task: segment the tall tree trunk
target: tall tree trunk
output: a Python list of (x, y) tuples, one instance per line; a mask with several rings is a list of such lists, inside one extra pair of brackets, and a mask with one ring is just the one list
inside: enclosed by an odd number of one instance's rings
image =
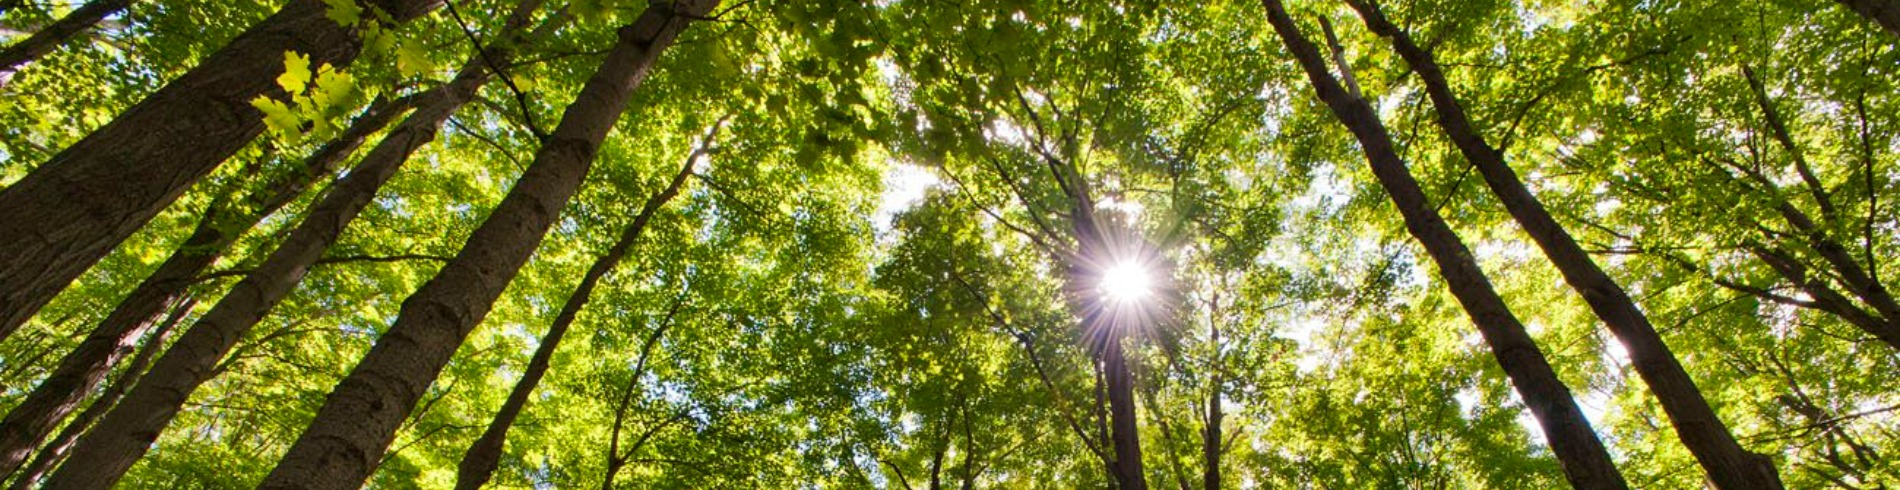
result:
[(1891, 34), (1900, 35), (1900, 3), (1895, 0), (1837, 0), (1838, 2), (1871, 21), (1875, 22)]
[(1106, 345), (1102, 361), (1105, 373), (1110, 414), (1110, 433), (1115, 459), (1116, 479), (1119, 490), (1147, 490), (1147, 485), (1143, 466), (1133, 388), (1132, 374), (1127, 362), (1123, 342), (1125, 335), (1112, 335)]
[(1214, 361), (1210, 369), (1211, 386), (1208, 395), (1202, 442), (1203, 450), (1203, 490), (1218, 490), (1221, 486), (1222, 428), (1224, 414), (1221, 406), (1222, 400), (1221, 394), (1223, 385), (1222, 368), (1220, 362), (1220, 331), (1218, 327), (1218, 319), (1210, 319), (1210, 337), (1214, 350)]
[(1374, 173), (1403, 216), (1407, 229), (1435, 260), (1449, 289), (1464, 307), (1520, 395), (1539, 422), (1571, 485), (1581, 489), (1627, 489), (1627, 484), (1567, 388), (1557, 376), (1533, 339), (1497, 294), (1463, 242), (1433, 208), (1393, 146), (1389, 135), (1370, 104), (1347, 93), (1329, 72), (1317, 48), (1299, 32), (1298, 27), (1278, 0), (1262, 0), (1274, 29), (1306, 73), (1317, 94), (1360, 143)]
[(1505, 160), (1504, 154), (1488, 143), (1471, 122), (1432, 55), (1391, 22), (1371, 0), (1348, 0), (1372, 32), (1391, 40), (1397, 52), (1420, 77), (1438, 115), (1438, 123), (1462, 154), (1475, 166), (1493, 192), (1570, 284), (1628, 350), (1631, 362), (1664, 409), (1680, 438), (1719, 489), (1781, 489), (1778, 474), (1768, 458), (1745, 451), (1715, 412), (1661, 336), (1626, 291), (1605, 273), (1530, 191)]
[(405, 302), (397, 319), (346, 378), (333, 390), (311, 424), (266, 479), (260, 488), (360, 488), (413, 406), (536, 248), (587, 174), (598, 149), (660, 54), (694, 18), (706, 16), (717, 0), (651, 4), (633, 24), (620, 29), (618, 42), (586, 85), (510, 193), (473, 234), (459, 254)]
[(4, 86), (21, 66), (46, 55), (107, 17), (127, 8), (134, 0), (92, 0), (71, 11), (68, 15), (36, 32), (27, 38), (0, 50), (0, 86)]
[(384, 102), (372, 107), (336, 139), (328, 143), (305, 160), (303, 166), (277, 178), (237, 200), (223, 199), (211, 205), (193, 232), (156, 271), (134, 288), (58, 367), (0, 421), (0, 480), (12, 474), (41, 439), (75, 408), (82, 398), (101, 382), (117, 360), (134, 349), (135, 340), (187, 292), (188, 287), (248, 229), (295, 198), (321, 177), (328, 175), (371, 134), (382, 129), (401, 109)]
[[(434, 139), (441, 125), (457, 110), (468, 102), (491, 76), (480, 55), (473, 56), (450, 82), (418, 95), (413, 111), (378, 143), (349, 174), (335, 184), (270, 256), (236, 285), (165, 352), (141, 382), (76, 445), (71, 459), (88, 467), (84, 472), (65, 465), (51, 476), (48, 484), (57, 488), (102, 489), (111, 486), (149, 448), (196, 388), (216, 374), (215, 367), (240, 339), (292, 290), (362, 209), (374, 199), (377, 191), (409, 158), (414, 151)], [(501, 38), (516, 38), (540, 0), (526, 0), (511, 16)], [(511, 50), (491, 46), (488, 59), (502, 65), (512, 58)], [(520, 42), (502, 42), (497, 46), (513, 46)]]
[[(528, 365), (500, 409), (480, 437), (471, 445), (458, 465), (456, 489), (477, 490), (489, 481), (503, 452), (507, 432), (518, 417), (549, 367), (552, 356), (579, 313), (589, 301), (599, 281), (619, 263), (637, 240), (652, 217), (661, 207), (678, 195), (698, 159), (707, 152), (714, 136), (709, 134), (699, 147), (690, 153), (680, 169), (664, 189), (647, 200), (634, 219), (605, 253), (592, 264), (561, 309), (532, 356)], [(719, 128), (717, 124), (712, 130), (715, 135)]]
[[(362, 46), (356, 31), (327, 18), (323, 0), (293, 0), (274, 15), (252, 27), (196, 67), (55, 156), (0, 193), (0, 242), (9, 243), (0, 254), (0, 341), (7, 337), (71, 282), (177, 198), (185, 190), (249, 142), (263, 129), (262, 117), (249, 101), (275, 88), (286, 50), (306, 54), (314, 64), (348, 65)], [(370, 0), (398, 22), (418, 17), (440, 6), (439, 0)]]
[(118, 402), (133, 383), (141, 377), (151, 362), (162, 349), (170, 334), (195, 305), (195, 301), (187, 300), (180, 302), (152, 332), (118, 377), (105, 389), (103, 393), (56, 435), (33, 459), (7, 489), (12, 490), (27, 490), (39, 481), (45, 474), (62, 461), (78, 437)]

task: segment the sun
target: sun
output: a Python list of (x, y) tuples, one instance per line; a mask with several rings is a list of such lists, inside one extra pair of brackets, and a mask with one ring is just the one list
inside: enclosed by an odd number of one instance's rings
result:
[(1141, 264), (1133, 261), (1125, 261), (1114, 264), (1103, 272), (1099, 286), (1101, 293), (1110, 300), (1124, 303), (1142, 300), (1152, 294), (1152, 281), (1149, 270)]

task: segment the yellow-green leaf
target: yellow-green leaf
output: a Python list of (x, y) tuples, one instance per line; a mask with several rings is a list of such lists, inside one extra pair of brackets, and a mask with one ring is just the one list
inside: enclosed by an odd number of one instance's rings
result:
[(291, 94), (300, 94), (311, 79), (310, 62), (309, 57), (288, 50), (285, 54), (285, 72), (276, 79), (277, 84)]

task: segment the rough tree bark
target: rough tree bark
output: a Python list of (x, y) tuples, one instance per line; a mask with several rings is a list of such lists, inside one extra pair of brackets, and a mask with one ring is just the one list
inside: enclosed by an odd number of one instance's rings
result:
[(143, 374), (151, 362), (162, 349), (174, 328), (190, 311), (197, 302), (188, 299), (180, 302), (152, 332), (118, 377), (83, 411), (69, 423), (25, 466), (17, 479), (9, 486), (8, 490), (27, 490), (37, 483), (49, 471), (63, 460), (77, 438), (89, 428), (121, 399), (125, 393)]
[(36, 60), (54, 50), (95, 25), (105, 18), (127, 8), (134, 0), (93, 0), (82, 5), (57, 21), (36, 32), (27, 38), (0, 50), (0, 86), (4, 86), (21, 66)]
[[(361, 49), (358, 33), (327, 18), (323, 0), (293, 0), (272, 16), (254, 26), (177, 79), (47, 161), (10, 187), (0, 191), (0, 242), (10, 244), (0, 251), (0, 341), (7, 337), (66, 286), (173, 201), (189, 187), (253, 139), (263, 128), (262, 116), (249, 102), (274, 88), (286, 50), (306, 54), (314, 64), (347, 65)], [(397, 22), (416, 18), (440, 6), (439, 0), (370, 0)]]
[(651, 4), (634, 23), (620, 29), (618, 42), (564, 114), (561, 123), (545, 141), (535, 159), (501, 203), (477, 229), (460, 252), (436, 276), (405, 300), (398, 318), (350, 374), (336, 386), (313, 421), (260, 486), (269, 489), (299, 488), (340, 489), (361, 487), (412, 408), (535, 249), (590, 170), (598, 148), (657, 59), (693, 19), (707, 16), (716, 0)]
[(1302, 34), (1279, 0), (1263, 0), (1272, 27), (1302, 67), (1319, 97), (1360, 142), (1373, 172), (1403, 216), (1407, 229), (1434, 259), (1449, 289), (1464, 307), (1523, 400), (1539, 422), (1571, 485), (1581, 489), (1628, 489), (1627, 484), (1567, 388), (1557, 376), (1530, 335), (1498, 295), (1464, 243), (1439, 216), (1395, 150), (1390, 137), (1373, 108), (1362, 99), (1350, 95), (1330, 73), (1318, 49)]
[(1779, 477), (1770, 459), (1744, 450), (1715, 412), (1653, 325), (1625, 290), (1605, 273), (1531, 192), (1505, 160), (1504, 155), (1484, 138), (1465, 112), (1432, 54), (1414, 42), (1404, 30), (1390, 22), (1373, 0), (1347, 0), (1373, 33), (1390, 39), (1396, 51), (1421, 78), (1438, 116), (1438, 123), (1466, 159), (1477, 168), (1493, 193), (1557, 268), (1571, 288), (1577, 291), (1628, 351), (1631, 363), (1661, 404), (1678, 435), (1719, 489), (1781, 489)]
[(1893, 0), (1837, 0), (1838, 2), (1871, 21), (1875, 22), (1891, 34), (1900, 35), (1900, 3)]
[[(474, 97), (478, 89), (492, 77), (479, 54), (467, 62), (451, 81), (416, 96), (413, 111), (378, 142), (347, 176), (337, 182), (268, 258), (238, 283), (163, 354), (143, 380), (75, 446), (71, 460), (89, 468), (82, 472), (67, 464), (49, 478), (48, 488), (101, 489), (111, 486), (149, 448), (196, 388), (216, 374), (215, 367), (239, 340), (302, 280), (303, 276), (417, 148), (433, 140), (445, 120)], [(498, 45), (490, 48), (488, 59), (503, 65), (513, 57), (510, 46), (521, 43), (518, 32), (525, 26), (540, 0), (527, 0), (518, 6), (507, 22)]]
[[(456, 489), (477, 490), (489, 481), (503, 452), (507, 432), (518, 417), (548, 369), (552, 356), (579, 313), (591, 299), (591, 295), (600, 280), (618, 265), (641, 235), (653, 215), (679, 193), (697, 160), (708, 152), (714, 135), (709, 135), (698, 148), (691, 152), (676, 174), (660, 192), (648, 198), (633, 220), (606, 252), (592, 264), (567, 300), (537, 347), (522, 375), (500, 409), (479, 438), (471, 445), (458, 465)], [(715, 135), (721, 125), (716, 125), (712, 130)]]
[(244, 232), (270, 214), (296, 198), (321, 177), (329, 174), (370, 135), (380, 130), (400, 111), (399, 104), (377, 103), (350, 125), (344, 132), (308, 157), (301, 167), (269, 181), (235, 201), (225, 199), (211, 205), (190, 236), (154, 272), (133, 289), (73, 351), (0, 422), (0, 479), (6, 478), (22, 464), (32, 449), (100, 383), (118, 360), (135, 348), (135, 341), (170, 307), (181, 300), (189, 288)]

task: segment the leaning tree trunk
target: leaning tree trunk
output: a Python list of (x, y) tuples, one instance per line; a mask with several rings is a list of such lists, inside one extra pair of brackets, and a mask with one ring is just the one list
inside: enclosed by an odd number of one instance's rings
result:
[[(356, 31), (327, 18), (323, 0), (293, 0), (276, 14), (255, 25), (194, 68), (46, 162), (0, 193), (0, 241), (8, 244), (0, 254), (0, 341), (6, 338), (65, 287), (224, 160), (249, 143), (263, 128), (262, 116), (249, 102), (274, 88), (287, 50), (305, 54), (316, 64), (347, 65), (362, 45)], [(418, 17), (440, 6), (439, 0), (371, 0), (397, 22)]]
[(174, 328), (190, 311), (195, 305), (195, 301), (185, 300), (175, 307), (169, 315), (155, 328), (125, 368), (89, 406), (70, 422), (25, 466), (16, 480), (8, 486), (8, 490), (26, 490), (33, 487), (46, 473), (63, 460), (74, 442), (101, 417), (119, 401), (125, 393), (143, 374), (151, 362), (162, 349)]
[(1777, 472), (1768, 458), (1748, 452), (1739, 443), (1706, 400), (1664, 340), (1627, 292), (1602, 270), (1521, 181), (1501, 152), (1489, 144), (1471, 122), (1432, 55), (1413, 41), (1406, 32), (1390, 22), (1371, 0), (1349, 0), (1372, 32), (1391, 40), (1396, 50), (1423, 81), (1439, 117), (1438, 122), (1454, 144), (1477, 169), (1508, 211), (1535, 241), (1568, 282), (1627, 349), (1631, 362), (1663, 407), (1679, 437), (1719, 489), (1781, 489)]
[(1891, 34), (1900, 35), (1900, 3), (1895, 0), (1837, 0), (1838, 2), (1871, 21), (1875, 22)]
[(598, 283), (605, 275), (617, 266), (643, 232), (647, 224), (658, 209), (677, 196), (699, 157), (707, 151), (713, 137), (709, 136), (698, 148), (690, 153), (680, 169), (664, 189), (647, 200), (634, 219), (605, 253), (592, 264), (565, 303), (539, 344), (523, 374), (481, 436), (471, 445), (458, 465), (456, 489), (477, 490), (490, 480), (505, 447), (506, 434), (547, 372), (553, 354), (580, 312), (585, 307)]
[(469, 238), (461, 252), (405, 302), (397, 319), (350, 374), (338, 384), (312, 422), (262, 484), (260, 488), (357, 488), (363, 484), (412, 408), (535, 249), (585, 177), (601, 144), (660, 54), (694, 18), (706, 16), (716, 0), (653, 4), (633, 23), (619, 30), (618, 42), (586, 85), (510, 193)]
[(1264, 0), (1272, 26), (1308, 76), (1319, 97), (1359, 141), (1376, 176), (1402, 214), (1407, 229), (1432, 256), (1448, 286), (1470, 316), (1514, 386), (1540, 424), (1571, 485), (1581, 489), (1624, 489), (1629, 488), (1567, 388), (1559, 379), (1528, 332), (1500, 298), (1461, 239), (1438, 215), (1397, 153), (1389, 135), (1371, 105), (1344, 90), (1328, 70), (1318, 49), (1306, 39), (1278, 0)]
[(243, 232), (294, 199), (321, 177), (329, 174), (371, 134), (382, 129), (400, 109), (381, 102), (370, 109), (338, 137), (308, 157), (301, 168), (268, 182), (237, 201), (222, 200), (212, 205), (191, 234), (156, 271), (132, 290), (58, 367), (0, 421), (0, 481), (11, 475), (39, 442), (97, 386), (120, 358), (134, 349), (135, 340), (169, 307), (181, 300), (195, 280), (232, 245)]
[[(468, 102), (491, 76), (479, 54), (466, 63), (450, 82), (416, 96), (415, 108), (365, 156), (348, 175), (338, 181), (269, 257), (236, 285), (173, 344), (124, 400), (75, 446), (71, 460), (87, 467), (83, 472), (67, 464), (49, 478), (49, 488), (101, 489), (111, 486), (145, 453), (195, 389), (216, 374), (216, 366), (244, 335), (298, 284), (310, 268), (417, 148), (433, 140), (440, 127), (453, 113)], [(540, 0), (527, 0), (518, 7), (504, 29), (503, 39), (516, 38)], [(490, 48), (487, 59), (505, 65), (512, 57), (512, 51), (501, 46), (520, 44), (519, 38)]]
[(126, 9), (134, 0), (94, 0), (84, 4), (64, 17), (36, 32), (27, 38), (0, 50), (0, 86), (4, 86), (10, 78), (20, 67), (49, 53), (95, 25), (106, 17)]

